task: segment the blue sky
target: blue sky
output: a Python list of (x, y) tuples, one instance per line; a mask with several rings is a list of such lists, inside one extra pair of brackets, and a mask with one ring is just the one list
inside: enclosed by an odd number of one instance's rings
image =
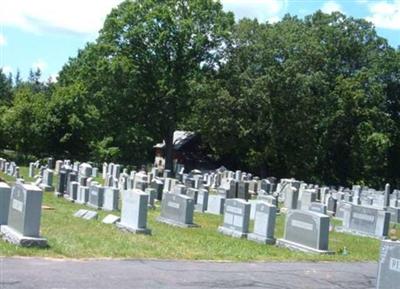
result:
[[(18, 68), (25, 79), (31, 68), (40, 68), (43, 72), (43, 79), (50, 77), (55, 78), (62, 67), (70, 57), (76, 56), (77, 50), (84, 47), (86, 42), (95, 40), (97, 33), (111, 8), (117, 6), (122, 0), (0, 0), (0, 67), (7, 73), (12, 72), (14, 75)], [(225, 9), (234, 12), (237, 18), (246, 17), (257, 18), (261, 21), (277, 22), (287, 13), (303, 17), (310, 14), (319, 9), (325, 12), (340, 11), (346, 15), (358, 18), (364, 18), (374, 23), (379, 35), (388, 39), (390, 44), (395, 47), (400, 46), (400, 0), (222, 0)]]

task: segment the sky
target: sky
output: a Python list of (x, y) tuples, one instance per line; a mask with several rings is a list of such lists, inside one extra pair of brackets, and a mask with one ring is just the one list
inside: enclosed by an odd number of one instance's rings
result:
[[(30, 69), (40, 68), (43, 74), (42, 79), (47, 79), (51, 77), (55, 80), (60, 70), (70, 57), (76, 57), (78, 49), (85, 47), (86, 43), (95, 40), (107, 14), (122, 1), (116, 0), (0, 0), (0, 67), (6, 73), (15, 73), (19, 70), (23, 79), (27, 77)], [(379, 35), (386, 38), (393, 47), (400, 47), (400, 0), (221, 0), (225, 10), (234, 12), (237, 19), (245, 17), (258, 19), (263, 22), (267, 21), (271, 23), (277, 22), (286, 14), (296, 15), (301, 18), (318, 10), (328, 13), (339, 11), (348, 16), (366, 19), (374, 24)]]

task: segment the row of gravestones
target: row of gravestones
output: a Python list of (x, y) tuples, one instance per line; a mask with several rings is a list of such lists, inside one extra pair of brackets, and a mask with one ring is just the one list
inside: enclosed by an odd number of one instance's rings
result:
[[(29, 196), (34, 196), (33, 192), (41, 191), (36, 187), (19, 183), (14, 187), (10, 203), (10, 212), (9, 217), (10, 221), (7, 226), (2, 227), (2, 232), (6, 239), (26, 244), (27, 240), (36, 242), (36, 244), (42, 244), (43, 240), (39, 236), (41, 198), (42, 193), (35, 195), (41, 197), (29, 204)], [(159, 221), (174, 225), (187, 227), (190, 226), (195, 226), (193, 222), (193, 215), (195, 204), (199, 199), (199, 192), (191, 188), (186, 191), (186, 187), (182, 186), (176, 185), (173, 193), (166, 192), (162, 201), (161, 210)], [(121, 228), (135, 232), (146, 233), (150, 232), (146, 225), (148, 201), (149, 196), (143, 192), (131, 190), (123, 192), (122, 206), (121, 211), (121, 220), (117, 225)], [(243, 232), (247, 235), (246, 231), (248, 227), (250, 216), (250, 204), (243, 200), (237, 199), (227, 199), (224, 208), (224, 224), (220, 228), (221, 232), (235, 236), (242, 236)], [(273, 234), (275, 223), (276, 207), (272, 205), (259, 203), (256, 207), (255, 222), (255, 229), (253, 234), (249, 234), (249, 239), (269, 243), (273, 242)], [(35, 230), (30, 230), (37, 232), (33, 234), (28, 231), (24, 231), (25, 225), (15, 224), (15, 220), (21, 221), (23, 217), (28, 215), (35, 211), (40, 213), (35, 214), (36, 217), (26, 218), (24, 222), (27, 220), (36, 220), (35, 225)], [(96, 193), (92, 194), (95, 201), (89, 204), (98, 206), (98, 190), (93, 189)], [(290, 239), (290, 230), (286, 230), (285, 238)], [(200, 191), (200, 195), (204, 197), (207, 191)], [(39, 211), (32, 209), (35, 204)], [(239, 235), (235, 235), (237, 231), (243, 231)], [(15, 211), (18, 211), (20, 215), (17, 218)], [(17, 234), (13, 231), (17, 228)], [(200, 209), (204, 211), (204, 207)]]
[(7, 175), (12, 177), (19, 178), (20, 176), (20, 169), (16, 164), (15, 162), (10, 162), (3, 158), (0, 158), (0, 171), (4, 172)]
[[(64, 187), (67, 196), (72, 200), (81, 203), (87, 203), (96, 208), (103, 208), (107, 210), (114, 210), (118, 201), (118, 192), (114, 189), (108, 188), (106, 189), (96, 184), (87, 187), (83, 184), (75, 181), (77, 177), (71, 178), (75, 175), (73, 170), (69, 176), (60, 173), (59, 187)], [(386, 234), (388, 226), (386, 220), (385, 213), (383, 217), (372, 217), (375, 213), (364, 213), (365, 217), (360, 217), (360, 213), (350, 213), (345, 216), (350, 216), (348, 221), (344, 222), (343, 230), (347, 229), (351, 232), (355, 231), (352, 225), (360, 223), (355, 221), (357, 217), (362, 218), (365, 224), (367, 219), (373, 224), (369, 227), (364, 224), (358, 229), (361, 233), (364, 226), (364, 231), (371, 232), (372, 225), (375, 225), (374, 232), (380, 232), (378, 236)], [(285, 204), (290, 203), (287, 207), (294, 209), (298, 206), (296, 202), (300, 202), (300, 209), (308, 208), (313, 211), (325, 214), (326, 208), (315, 203), (316, 197), (316, 193), (311, 189), (300, 189), (303, 184), (299, 184), (301, 200), (296, 199), (295, 194), (286, 194)], [(210, 195), (207, 202), (199, 200), (205, 211), (209, 207), (211, 213), (221, 214), (225, 199), (237, 196), (226, 192), (228, 191), (220, 187), (219, 196)], [(39, 184), (43, 189), (51, 188), (52, 178), (51, 170), (47, 169), (43, 171), (43, 177), (44, 183)], [(248, 192), (248, 184), (238, 181), (234, 187), (239, 189), (240, 192)], [(296, 187), (296, 181), (283, 179), (278, 187), (285, 188), (285, 184), (289, 183), (291, 188)], [(90, 176), (90, 167), (84, 166), (84, 171), (89, 171), (79, 175), (81, 182), (84, 177)], [(179, 189), (180, 186), (180, 194), (186, 194), (186, 188), (182, 185), (175, 185)], [(198, 191), (191, 188), (187, 191), (197, 198)], [(163, 187), (165, 192), (169, 191), (175, 187), (171, 185), (168, 185)], [(175, 181), (167, 178), (165, 182), (171, 184)], [(200, 195), (200, 199), (204, 199), (204, 190)], [(48, 167), (51, 167), (52, 160), (50, 158)], [(250, 215), (254, 218), (255, 208)], [(69, 181), (67, 182), (63, 181), (63, 177)], [(257, 202), (253, 201), (253, 208)], [(189, 186), (193, 182), (188, 182)], [(67, 161), (64, 165), (68, 166)], [(114, 166), (110, 164), (109, 168)], [(374, 212), (372, 209), (368, 212)], [(354, 207), (353, 211), (358, 208)], [(296, 190), (291, 191), (296, 193)], [(383, 220), (383, 223), (378, 221)]]
[[(47, 241), (39, 236), (42, 191), (36, 187), (17, 182), (12, 189), (5, 183), (0, 183), (0, 228), (3, 238), (11, 242), (25, 246), (47, 246)], [(325, 218), (315, 219), (315, 215), (310, 217), (305, 211), (293, 211), (287, 216), (284, 242), (292, 246), (300, 237), (307, 248), (311, 246), (321, 248), (325, 242), (318, 232), (314, 232), (314, 225), (318, 228), (326, 227)], [(396, 288), (400, 280), (400, 242), (382, 241), (377, 283), (377, 289), (389, 289)], [(138, 216), (146, 216), (145, 210), (147, 209), (146, 198), (149, 196), (131, 191), (126, 197), (121, 216), (121, 221), (118, 226), (126, 230), (144, 233), (150, 233), (145, 224), (146, 220), (144, 217), (137, 219), (132, 208), (139, 208), (135, 211), (141, 211)], [(224, 220), (223, 230), (236, 230), (246, 225), (242, 215), (249, 215), (249, 205), (242, 200), (232, 200), (227, 201)], [(275, 211), (273, 206), (266, 204), (259, 204), (256, 217), (254, 234), (248, 234), (248, 238), (260, 241), (265, 241), (263, 237), (273, 230), (273, 218)], [(184, 212), (191, 207), (191, 200), (168, 193), (164, 203), (175, 210)], [(190, 222), (190, 216), (175, 218), (175, 211), (165, 211), (159, 218), (173, 219), (179, 222)], [(269, 235), (269, 240), (273, 240), (273, 236)], [(133, 219), (137, 225), (132, 226)], [(263, 213), (268, 216), (261, 217)]]
[[(57, 161), (55, 165), (59, 167), (59, 184), (57, 194), (65, 194), (69, 199), (78, 203), (86, 203), (95, 208), (102, 208), (106, 210), (113, 210), (117, 209), (119, 192), (115, 189), (107, 187), (103, 187), (95, 183), (86, 186), (85, 182), (92, 173), (92, 169), (90, 165), (85, 164), (72, 166), (72, 171), (64, 168), (69, 166), (68, 160), (59, 165), (61, 161)], [(336, 216), (343, 219), (344, 226), (337, 229), (341, 231), (376, 237), (382, 237), (387, 235), (389, 225), (387, 212), (377, 209), (354, 205), (342, 202), (337, 206), (336, 202), (332, 202), (336, 205), (330, 211), (336, 214), (336, 208), (339, 207), (339, 214)], [(326, 207), (315, 202), (317, 198), (316, 189), (301, 187), (304, 185), (294, 180), (283, 179), (278, 185), (278, 190), (282, 191), (286, 191), (285, 198), (285, 207), (292, 209), (296, 209), (309, 210), (321, 213), (326, 215)], [(223, 210), (225, 200), (238, 196), (221, 187), (218, 189), (219, 195), (208, 195), (203, 188), (201, 192), (198, 206), (202, 207), (202, 211), (206, 211), (216, 214), (221, 214)], [(52, 170), (47, 169), (41, 170), (41, 176), (42, 182), (38, 185), (47, 191), (52, 189)], [(165, 178), (164, 192), (171, 191), (176, 186), (179, 194), (186, 194), (186, 189), (184, 185), (176, 185), (177, 181), (174, 179)], [(248, 191), (248, 183), (242, 182), (230, 181), (230, 183), (241, 196), (246, 195)], [(194, 178), (188, 178), (186, 183), (189, 187), (188, 193), (194, 197), (197, 206), (197, 198), (199, 191), (191, 187), (197, 186)], [(140, 172), (136, 175), (144, 176), (139, 189), (146, 190), (147, 184), (146, 176), (145, 172)], [(252, 207), (251, 219), (254, 219), (255, 211), (255, 206), (258, 201), (251, 200)], [(154, 183), (160, 192), (161, 180)], [(52, 167), (53, 159), (49, 158), (48, 163), (48, 167)], [(331, 196), (328, 199), (328, 208), (331, 207), (329, 200), (337, 200)], [(162, 199), (157, 191), (156, 191), (158, 199)], [(152, 200), (154, 200), (154, 193), (150, 195)], [(113, 168), (112, 163), (106, 169)], [(134, 189), (138, 187), (134, 186), (126, 189)], [(77, 182), (76, 172), (79, 177), (79, 182)], [(119, 173), (118, 168), (110, 171), (115, 171)], [(335, 195), (345, 195), (339, 192)], [(344, 215), (345, 207), (348, 212)], [(297, 186), (300, 190), (293, 190)], [(262, 193), (258, 196), (262, 199)], [(75, 167), (79, 172), (74, 171)], [(291, 190), (287, 190), (288, 186)]]
[(390, 222), (399, 223), (400, 207), (391, 207), (390, 198), (398, 198), (396, 190), (391, 197), (390, 190), (390, 186), (386, 185), (385, 192), (374, 192), (383, 196), (386, 201), (382, 206), (365, 205), (353, 201), (361, 195), (359, 186), (354, 186), (352, 190), (340, 189), (338, 191), (325, 188), (321, 188), (318, 194), (318, 188), (308, 188), (299, 182), (294, 180), (283, 180), (290, 185), (278, 184), (278, 188), (282, 188), (284, 199), (284, 207), (291, 209), (310, 210), (324, 214), (328, 214), (343, 221), (343, 226), (337, 228), (337, 231), (353, 234), (383, 239), (388, 236)]

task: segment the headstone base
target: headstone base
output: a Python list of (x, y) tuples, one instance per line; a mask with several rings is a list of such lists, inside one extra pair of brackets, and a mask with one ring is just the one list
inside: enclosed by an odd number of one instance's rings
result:
[(17, 232), (13, 229), (8, 226), (1, 226), (1, 233), (3, 240), (16, 245), (24, 247), (37, 247), (44, 248), (48, 247), (48, 244), (47, 239), (43, 238), (26, 237)]
[(134, 228), (126, 225), (119, 222), (116, 223), (117, 228), (118, 228), (123, 231), (131, 233), (138, 234), (151, 235), (151, 229), (145, 228)]
[(101, 210), (103, 208), (89, 203), (86, 203), (87, 206), (97, 210)]
[(102, 223), (107, 224), (114, 224), (120, 221), (120, 217), (110, 214), (106, 216), (102, 221)]
[(325, 254), (327, 255), (331, 255), (336, 254), (332, 251), (319, 250), (311, 247), (306, 246), (296, 243), (283, 239), (279, 239), (276, 241), (276, 245), (279, 247), (284, 247), (289, 249), (290, 250), (299, 251), (307, 253), (321, 254), (321, 255)]
[(342, 233), (346, 233), (358, 236), (364, 237), (375, 238), (373, 239), (384, 240), (388, 238), (385, 236), (379, 236), (362, 232), (345, 228), (343, 227), (335, 227), (335, 231), (338, 232)]
[(77, 204), (81, 205), (85, 205), (88, 203), (77, 200), (75, 200), (74, 203)]
[(225, 235), (237, 238), (243, 238), (247, 237), (247, 233), (245, 233), (238, 231), (226, 228), (227, 227), (220, 226), (217, 231)]
[(187, 224), (178, 222), (165, 218), (161, 217), (157, 217), (156, 219), (158, 222), (165, 223), (172, 226), (184, 228), (190, 228), (199, 227), (199, 225), (195, 224)]
[(254, 233), (249, 233), (247, 237), (248, 240), (263, 244), (269, 244), (274, 245), (276, 243), (276, 239), (274, 238), (267, 238), (264, 236), (259, 235)]
[(64, 198), (69, 201), (74, 203), (76, 201), (70, 197), (71, 196), (66, 194), (65, 193)]
[(54, 195), (57, 197), (62, 197), (63, 195), (64, 194), (60, 192), (56, 192), (55, 190)]
[(44, 190), (44, 192), (49, 192), (54, 191), (54, 187), (45, 185), (43, 184), (39, 185), (40, 188)]

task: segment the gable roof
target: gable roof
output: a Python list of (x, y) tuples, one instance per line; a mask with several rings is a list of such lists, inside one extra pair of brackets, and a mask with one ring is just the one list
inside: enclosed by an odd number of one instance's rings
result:
[[(195, 137), (195, 133), (194, 132), (184, 131), (176, 131), (174, 132), (173, 141), (174, 149), (178, 150), (184, 145), (194, 138)], [(163, 143), (159, 143), (154, 146), (154, 148), (164, 148), (165, 146), (165, 141), (161, 142)]]

